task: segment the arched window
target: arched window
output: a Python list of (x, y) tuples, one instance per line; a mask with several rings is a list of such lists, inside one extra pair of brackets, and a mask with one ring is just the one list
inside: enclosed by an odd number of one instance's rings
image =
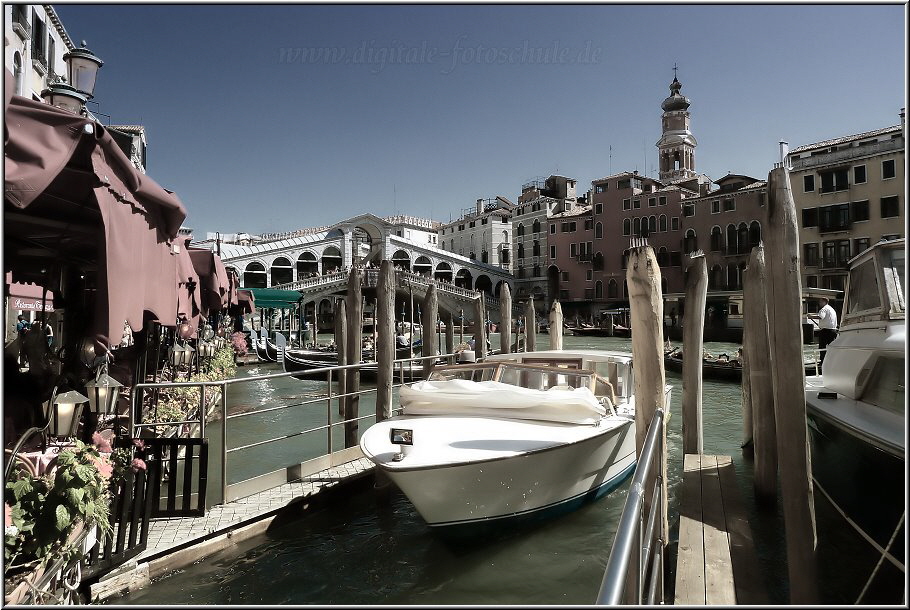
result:
[(618, 287), (617, 283), (615, 279), (610, 279), (608, 283), (607, 293), (609, 299), (614, 299), (618, 298)]
[(662, 232), (667, 232), (668, 228), (666, 215), (660, 215), (659, 218), (659, 231)]
[(599, 239), (603, 238), (603, 225), (601, 222), (597, 222), (595, 226), (595, 239)]
[(709, 278), (709, 288), (716, 290), (722, 289), (726, 287), (723, 268), (719, 265), (715, 265), (712, 269)]
[(540, 256), (540, 244), (539, 240), (534, 240), (533, 245), (533, 256)]
[(657, 232), (657, 216), (650, 216), (648, 219), (648, 230), (649, 234)]
[(732, 224), (728, 225), (726, 230), (727, 236), (726, 253), (729, 255), (736, 254), (738, 250), (737, 243), (737, 234), (736, 227)]
[(541, 268), (539, 264), (535, 264), (533, 267), (533, 273), (532, 277), (540, 277), (541, 275)]
[(602, 281), (599, 280), (595, 282), (595, 298), (598, 299), (602, 299), (603, 297), (603, 285)]
[(540, 233), (541, 228), (541, 224), (539, 220), (540, 219), (535, 219), (532, 226), (532, 231), (535, 235), (536, 234)]
[(749, 228), (749, 241), (750, 247), (756, 247), (760, 245), (762, 237), (761, 230), (761, 224), (757, 221), (752, 221)]
[(254, 261), (249, 263), (246, 267), (243, 274), (243, 288), (263, 288), (267, 287), (267, 276), (265, 268), (262, 263)]
[(336, 246), (329, 246), (323, 251), (322, 258), (322, 266), (324, 274), (340, 270), (342, 265), (342, 259), (341, 252)]
[(16, 52), (14, 55), (14, 64), (15, 90), (16, 95), (23, 95), (23, 78), (22, 61), (20, 53)]
[(711, 230), (711, 234), (710, 243), (711, 251), (723, 251), (723, 232), (719, 226), (714, 226)]
[(598, 271), (602, 271), (604, 268), (604, 257), (602, 252), (597, 252), (593, 258), (593, 270)]
[(522, 259), (524, 258), (524, 247), (522, 243), (519, 243), (517, 249), (517, 259), (521, 260)]
[(739, 267), (734, 263), (729, 263), (727, 266), (727, 289), (732, 290), (736, 290), (740, 288), (740, 284), (738, 279)]
[(694, 229), (689, 228), (686, 232), (684, 240), (684, 252), (689, 253), (696, 251), (698, 248), (697, 239), (697, 235)]
[(289, 283), (293, 281), (293, 269), (289, 260), (283, 257), (278, 257), (273, 262), (271, 268), (271, 286)]
[(738, 254), (745, 254), (749, 252), (749, 231), (747, 226), (744, 222), (739, 225), (737, 232), (738, 250)]
[(523, 236), (524, 234), (524, 227), (523, 223), (519, 223), (519, 224), (516, 230), (516, 235), (519, 236)]
[(669, 252), (667, 247), (661, 246), (658, 250), (656, 254), (657, 262), (660, 267), (668, 267), (670, 262), (670, 257)]
[(631, 219), (627, 218), (623, 220), (623, 236), (627, 236), (631, 235)]
[(637, 237), (641, 235), (641, 218), (633, 218), (633, 236)]
[(313, 252), (302, 252), (297, 261), (297, 279), (300, 280), (319, 273), (317, 257)]
[(490, 262), (489, 261), (489, 254), (487, 250), (484, 248), (481, 252), (481, 262), (486, 263)]

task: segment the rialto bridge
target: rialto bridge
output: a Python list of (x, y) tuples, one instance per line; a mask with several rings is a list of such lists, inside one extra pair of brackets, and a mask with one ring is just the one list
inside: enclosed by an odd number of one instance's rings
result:
[(405, 217), (382, 219), (371, 214), (362, 214), (321, 230), (245, 245), (218, 243), (224, 265), (235, 270), (243, 288), (275, 288), (301, 291), (310, 316), (317, 305), (321, 325), (330, 318), (334, 309), (333, 297), (345, 293), (349, 269), (355, 264), (364, 268), (364, 290), (375, 287), (376, 274), (370, 269), (378, 269), (381, 260), (391, 260), (397, 271), (399, 300), (409, 293), (422, 300), (429, 283), (436, 284), (440, 307), (456, 312), (463, 307), (466, 317), (471, 317), (470, 303), (483, 293), (487, 311), (497, 310), (500, 285), (507, 282), (512, 289), (512, 276), (507, 270), (441, 249), (435, 245), (436, 233), (428, 220)]

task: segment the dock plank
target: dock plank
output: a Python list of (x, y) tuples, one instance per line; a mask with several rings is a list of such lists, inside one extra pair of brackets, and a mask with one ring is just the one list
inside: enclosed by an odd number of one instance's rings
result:
[(729, 605), (736, 604), (736, 600), (729, 540), (720, 478), (718, 472), (718, 458), (715, 456), (701, 455), (702, 511), (703, 521), (705, 585), (705, 605)]
[(679, 605), (687, 605), (704, 604), (705, 596), (704, 571), (704, 547), (701, 506), (700, 455), (687, 453), (684, 457), (683, 479), (680, 501), (680, 515), (679, 540), (674, 604)]

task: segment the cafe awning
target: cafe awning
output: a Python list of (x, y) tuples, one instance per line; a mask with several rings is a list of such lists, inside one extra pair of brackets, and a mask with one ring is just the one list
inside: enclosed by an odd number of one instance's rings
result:
[(86, 330), (104, 345), (119, 340), (125, 320), (135, 330), (141, 329), (146, 318), (158, 319), (163, 325), (175, 325), (177, 260), (172, 243), (187, 213), (180, 199), (137, 170), (117, 145), (102, 124), (45, 104), (13, 95), (5, 107), (4, 204), (4, 265), (16, 282), (34, 282), (47, 287), (60, 297), (62, 307), (83, 304), (93, 312), (92, 328)]
[(253, 296), (255, 300), (255, 307), (260, 309), (267, 308), (286, 309), (296, 307), (302, 296), (299, 291), (284, 290), (268, 288), (245, 288), (244, 290), (249, 291)]

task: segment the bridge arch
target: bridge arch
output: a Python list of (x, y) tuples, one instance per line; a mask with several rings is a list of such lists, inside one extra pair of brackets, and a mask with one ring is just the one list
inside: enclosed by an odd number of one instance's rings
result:
[(304, 251), (299, 256), (296, 263), (297, 275), (297, 279), (300, 280), (319, 273), (319, 265), (315, 253), (308, 251)]
[(493, 296), (493, 286), (492, 281), (489, 276), (483, 274), (478, 276), (474, 286), (476, 290), (482, 291), (491, 296)]
[(409, 271), (411, 270), (411, 263), (410, 254), (406, 250), (398, 249), (392, 256), (391, 261), (394, 267), (399, 267)]
[(453, 278), (453, 272), (451, 267), (448, 262), (442, 261), (437, 264), (436, 269), (433, 277), (437, 280), (443, 281), (451, 283)]
[(430, 260), (427, 256), (421, 255), (416, 258), (414, 263), (413, 270), (415, 274), (423, 275), (427, 276), (431, 274), (432, 270), (432, 264)]
[(473, 289), (473, 277), (470, 271), (465, 268), (461, 268), (456, 274), (454, 280), (454, 284), (457, 286), (468, 289)]
[(275, 258), (272, 262), (270, 270), (270, 286), (272, 286), (289, 283), (293, 281), (293, 268), (288, 258), (281, 256)]
[(342, 255), (340, 249), (335, 246), (329, 246), (322, 252), (322, 263), (323, 273), (328, 273), (342, 269)]
[(267, 276), (265, 267), (260, 261), (253, 261), (248, 263), (243, 274), (243, 281), (242, 283), (244, 288), (263, 288), (267, 287)]

